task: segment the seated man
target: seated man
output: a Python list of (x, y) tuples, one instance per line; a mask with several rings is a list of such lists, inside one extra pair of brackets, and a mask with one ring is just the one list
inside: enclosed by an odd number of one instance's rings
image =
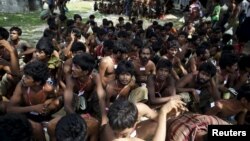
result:
[(152, 75), (156, 74), (156, 69), (155, 65), (150, 59), (152, 53), (152, 49), (149, 47), (144, 47), (139, 50), (139, 58), (135, 59), (137, 60), (132, 60), (133, 63), (135, 68), (135, 75), (136, 83), (138, 86), (130, 95), (129, 97), (130, 101), (135, 102), (146, 102), (148, 99), (148, 91), (146, 87), (147, 80), (149, 75), (154, 74)]
[[(250, 109), (250, 85), (248, 84), (244, 84), (239, 90), (236, 99), (222, 100), (222, 99), (215, 102), (215, 106), (210, 109), (206, 112), (206, 114), (213, 115), (215, 115), (221, 118), (223, 118), (230, 121), (230, 122), (234, 122), (234, 120), (237, 120), (237, 124), (244, 124), (245, 122), (245, 117), (247, 113)], [(237, 115), (237, 119), (230, 119), (230, 117), (235, 116)]]
[(111, 102), (113, 102), (118, 99), (128, 99), (130, 92), (134, 89), (135, 85), (134, 72), (134, 68), (133, 64), (129, 61), (121, 61), (118, 65), (116, 71), (115, 69), (116, 75), (116, 79), (107, 84), (106, 89), (106, 93), (107, 95), (106, 102), (108, 108)]
[[(171, 99), (173, 97), (170, 97), (176, 95), (175, 81), (170, 72), (172, 69), (172, 64), (169, 60), (165, 59), (162, 59), (157, 63), (156, 68), (156, 75), (150, 75), (148, 78), (147, 86), (149, 94), (149, 104), (152, 105), (161, 105), (165, 103)], [(176, 98), (179, 97), (178, 95)]]
[[(174, 99), (170, 102), (165, 104), (161, 110), (159, 117), (157, 113), (149, 108), (149, 107), (142, 103), (140, 103), (134, 104), (126, 100), (118, 100), (116, 101), (111, 105), (107, 115), (107, 116), (109, 120), (107, 123), (105, 111), (104, 113), (103, 111), (102, 126), (101, 141), (110, 141), (116, 139), (122, 138), (126, 138), (130, 139), (133, 138), (138, 139), (136, 138), (145, 139), (152, 139), (153, 136), (156, 130), (156, 128), (157, 130), (156, 136), (160, 135), (165, 135), (166, 131), (164, 124), (167, 120), (166, 115), (168, 114), (172, 115), (172, 112), (178, 112), (174, 114), (176, 114), (180, 111), (182, 111), (186, 109), (183, 107), (184, 103), (183, 102), (179, 100)], [(147, 120), (139, 123), (138, 119), (143, 116), (146, 116), (151, 119), (151, 120)], [(157, 128), (156, 127), (157, 126), (155, 122), (155, 121), (159, 120), (159, 123)], [(164, 136), (163, 137), (159, 137), (157, 141), (164, 139)], [(162, 132), (158, 132), (159, 129)], [(156, 141), (156, 139), (152, 140)], [(154, 121), (152, 121), (153, 118)]]
[(27, 117), (32, 120), (36, 122), (45, 122), (51, 120), (51, 115), (57, 111), (61, 108), (62, 103), (56, 96), (53, 89), (50, 85), (45, 82), (48, 78), (49, 74), (47, 65), (42, 62), (38, 61), (33, 61), (29, 63), (24, 67), (24, 74), (21, 80), (17, 85), (12, 97), (11, 98), (7, 107), (7, 112), (10, 113), (21, 113), (26, 114)]
[[(212, 63), (208, 62), (209, 63), (203, 63), (199, 68), (199, 72), (186, 75), (176, 83), (176, 87), (177, 93), (187, 92), (192, 95), (186, 95), (185, 97), (186, 101), (190, 101), (189, 102), (193, 99), (196, 104), (192, 103), (193, 109), (191, 110), (195, 110), (197, 112), (202, 112), (202, 113), (206, 111), (206, 109), (210, 107), (210, 103), (216, 100), (220, 99), (220, 97), (218, 89), (213, 78), (214, 77), (216, 73), (216, 69), (214, 65)], [(189, 96), (191, 96), (191, 100), (190, 98)], [(185, 94), (181, 95), (184, 96)]]

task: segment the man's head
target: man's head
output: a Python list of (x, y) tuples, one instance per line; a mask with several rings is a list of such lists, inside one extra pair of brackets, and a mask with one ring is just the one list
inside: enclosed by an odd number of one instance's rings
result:
[(173, 66), (171, 62), (169, 60), (165, 59), (160, 59), (157, 64), (156, 67), (156, 71), (157, 69), (156, 74), (156, 78), (162, 80), (162, 81), (166, 80), (166, 79), (168, 76)]
[(126, 100), (117, 100), (111, 105), (108, 112), (109, 124), (110, 126), (113, 130), (116, 137), (129, 137), (130, 135), (133, 131), (135, 127), (138, 116), (138, 111), (136, 106), (132, 103)]
[(19, 27), (13, 26), (15, 27), (11, 27), (10, 30), (10, 39), (13, 41), (20, 39), (19, 38), (20, 35), (21, 37), (22, 31)]
[(209, 60), (210, 54), (210, 53), (207, 47), (203, 46), (198, 46), (200, 47), (196, 48), (196, 53), (197, 57), (198, 57), (203, 61), (207, 60), (208, 58)]
[(0, 139), (4, 141), (31, 141), (32, 137), (32, 128), (31, 124), (25, 116), (19, 114), (9, 113), (3, 116), (0, 116)]
[(244, 71), (246, 71), (250, 73), (250, 65), (249, 61), (250, 59), (250, 55), (246, 55), (242, 56), (239, 60), (238, 64), (239, 70)]
[(177, 53), (179, 48), (180, 48), (180, 46), (178, 42), (179, 41), (173, 40), (171, 42), (170, 40), (167, 48), (167, 53), (168, 53), (170, 57), (174, 57)]
[(52, 42), (49, 38), (45, 37), (42, 37), (38, 42), (36, 46), (36, 58), (41, 61), (48, 60), (51, 56), (54, 50)]
[(0, 28), (0, 40), (3, 40), (1, 39), (6, 40), (9, 38), (9, 33), (5, 28), (1, 27)]
[(245, 108), (249, 110), (250, 110), (250, 85), (248, 84), (246, 84), (242, 86), (241, 87), (238, 91), (237, 100), (240, 100), (244, 107)]
[(40, 61), (36, 60), (31, 62), (30, 62), (24, 66), (24, 74), (21, 80), (22, 85), (26, 87), (28, 87), (36, 85), (44, 85), (49, 76), (49, 71), (47, 66), (48, 65)]
[(82, 19), (82, 17), (78, 14), (74, 14), (74, 17), (73, 17), (76, 24), (77, 24), (81, 23)]
[(123, 42), (118, 42), (120, 43), (116, 44), (116, 46), (113, 50), (113, 54), (115, 54), (118, 60), (127, 60), (128, 56), (128, 52), (129, 52), (127, 47), (129, 46), (126, 42), (122, 41)]
[(91, 55), (86, 53), (81, 53), (83, 54), (77, 54), (77, 55), (73, 57), (72, 72), (72, 76), (76, 78), (83, 77), (90, 75), (92, 71), (95, 67), (95, 60)]
[(148, 62), (151, 57), (152, 51), (151, 47), (144, 47), (139, 50), (139, 55), (141, 62), (146, 64)]
[(71, 51), (74, 57), (76, 54), (80, 54), (86, 52), (86, 48), (84, 44), (81, 42), (75, 41), (72, 45)]
[(115, 71), (116, 73), (117, 78), (118, 76), (118, 80), (121, 84), (125, 85), (129, 84), (129, 83), (134, 75), (135, 71), (134, 73), (134, 67), (132, 63), (133, 62), (127, 61), (121, 61), (118, 65)]
[(207, 62), (202, 64), (201, 65), (199, 68), (199, 72), (197, 78), (197, 82), (200, 84), (205, 84), (210, 81), (210, 80), (216, 73), (216, 68), (211, 62)]
[(60, 119), (56, 126), (55, 132), (56, 136), (56, 139), (59, 141), (85, 141), (87, 137), (87, 125), (83, 118), (80, 115), (76, 114), (70, 114), (65, 116)]
[(222, 70), (225, 70), (230, 73), (234, 73), (237, 69), (237, 66), (238, 58), (235, 54), (231, 53), (226, 53), (222, 54), (220, 59), (219, 61), (219, 65)]

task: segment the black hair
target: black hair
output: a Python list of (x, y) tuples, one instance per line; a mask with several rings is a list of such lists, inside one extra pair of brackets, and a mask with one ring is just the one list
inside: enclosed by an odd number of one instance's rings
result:
[(71, 51), (74, 52), (80, 51), (80, 50), (84, 52), (86, 52), (86, 46), (81, 42), (74, 42), (72, 45)]
[(77, 21), (75, 20), (79, 18), (82, 22), (82, 17), (78, 14), (74, 14), (73, 19), (74, 17), (74, 21)]
[(143, 47), (143, 42), (140, 38), (136, 38), (132, 40), (131, 44), (138, 47), (139, 49)]
[(46, 64), (43, 62), (36, 60), (34, 61), (32, 61), (28, 63), (24, 66), (24, 74), (32, 77), (34, 81), (39, 82), (41, 82), (41, 85), (44, 85), (49, 76), (49, 70), (47, 64)]
[(66, 26), (69, 27), (70, 27), (74, 25), (74, 20), (72, 19), (68, 19), (66, 22)]
[(45, 51), (43, 52), (47, 55), (45, 56), (51, 56), (54, 50), (53, 46), (52, 41), (50, 38), (46, 37), (42, 37), (38, 42), (36, 46), (36, 49), (39, 51)]
[(238, 64), (239, 69), (242, 70), (246, 71), (246, 68), (250, 68), (250, 62), (249, 64), (250, 56), (250, 55), (242, 55), (244, 56), (240, 57)]
[(206, 50), (207, 49), (209, 49), (204, 46), (198, 46), (200, 47), (196, 48), (196, 52), (195, 50), (197, 56), (199, 57), (200, 56), (205, 54)]
[(245, 98), (249, 103), (250, 101), (250, 84), (244, 84), (244, 85), (240, 87), (240, 89), (236, 92), (238, 92), (237, 99), (238, 100), (242, 100), (240, 99)]
[(119, 62), (117, 67), (115, 71), (117, 76), (123, 73), (127, 73), (131, 74), (132, 77), (135, 73), (134, 68), (135, 70), (133, 63), (130, 61), (124, 61), (126, 60)]
[(5, 28), (1, 27), (0, 28), (0, 40), (5, 39), (3, 40), (7, 40), (9, 37), (9, 33)]
[(206, 62), (202, 64), (201, 64), (199, 68), (199, 71), (203, 71), (207, 73), (212, 77), (215, 76), (216, 72), (216, 67), (210, 62)]
[(219, 65), (221, 69), (225, 69), (226, 67), (230, 67), (236, 63), (238, 62), (238, 58), (237, 55), (236, 55), (232, 53), (223, 53), (219, 61)]
[(162, 68), (168, 68), (166, 69), (171, 70), (173, 68), (173, 64), (167, 59), (160, 59), (157, 64), (156, 67), (157, 71), (158, 70)]
[(60, 119), (56, 126), (55, 132), (56, 136), (56, 140), (59, 141), (85, 141), (87, 137), (87, 125), (84, 119), (79, 115), (74, 113), (75, 114), (69, 114), (65, 116)]
[(81, 38), (81, 34), (82, 36), (81, 31), (81, 30), (77, 28), (73, 28), (72, 31), (74, 34), (75, 32), (75, 35), (78, 39)]
[(82, 53), (84, 54), (76, 54), (78, 55), (74, 56), (73, 61), (73, 63), (79, 66), (80, 66), (80, 68), (84, 71), (86, 71), (86, 69), (89, 73), (90, 74), (95, 67), (95, 60), (91, 55), (87, 53)]
[(32, 137), (32, 128), (31, 124), (26, 117), (20, 114), (12, 113), (8, 113), (3, 116), (0, 116), (0, 139), (4, 141), (31, 141)]
[(10, 28), (10, 32), (14, 31), (18, 31), (17, 32), (20, 37), (22, 35), (22, 31), (21, 28), (14, 26)]
[(126, 100), (116, 100), (110, 107), (108, 113), (109, 124), (113, 130), (123, 130), (127, 128), (132, 128), (135, 124), (137, 120), (138, 116), (138, 111), (136, 106), (132, 103)]
[(147, 49), (151, 50), (150, 51), (150, 54), (154, 53), (153, 52), (152, 48), (148, 46), (145, 46), (141, 48), (140, 47), (139, 54), (143, 53), (142, 52), (142, 50)]
[(89, 18), (90, 19), (94, 19), (96, 17), (94, 15), (90, 15)]

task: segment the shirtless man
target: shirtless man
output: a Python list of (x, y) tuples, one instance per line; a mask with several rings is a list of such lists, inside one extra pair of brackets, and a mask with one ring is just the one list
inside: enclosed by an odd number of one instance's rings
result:
[(26, 59), (28, 59), (28, 56), (30, 60), (32, 58), (32, 54), (35, 50), (36, 49), (32, 47), (28, 42), (21, 39), (20, 38), (21, 34), (22, 36), (22, 30), (18, 27), (11, 27), (10, 30), (10, 43), (13, 47), (17, 49), (18, 54), (19, 58), (24, 57), (24, 59), (19, 61), (23, 61), (25, 62), (19, 62), (22, 63), (26, 62), (27, 61), (29, 60), (25, 60)]
[[(160, 130), (162, 135), (165, 135), (166, 131), (166, 126), (165, 125), (167, 118), (166, 119), (166, 114), (170, 114), (172, 111), (173, 113), (172, 108), (176, 108), (176, 112), (179, 112), (180, 109), (184, 109), (183, 106), (184, 105), (181, 101), (177, 100), (173, 100), (164, 106), (164, 111), (163, 108), (158, 116), (158, 113), (149, 108), (148, 106), (142, 103), (140, 103), (134, 104), (125, 100), (120, 100), (116, 101), (111, 105), (107, 115), (104, 111), (103, 113), (102, 124), (101, 141), (110, 141), (116, 139), (124, 138), (131, 139), (152, 139), (153, 136), (156, 130), (156, 122), (160, 120), (159, 125), (164, 125), (161, 127), (165, 128), (165, 130)], [(149, 119), (145, 121), (140, 121), (141, 117), (148, 117)], [(165, 138), (165, 136), (162, 136), (161, 140)], [(159, 132), (157, 131), (156, 135)], [(105, 119), (109, 119), (108, 121)]]
[(133, 60), (133, 62), (135, 69), (135, 75), (136, 83), (138, 86), (138, 88), (134, 89), (133, 92), (130, 93), (129, 100), (133, 102), (140, 102), (144, 101), (144, 102), (148, 100), (148, 91), (146, 87), (147, 80), (149, 75), (153, 74), (154, 76), (156, 73), (156, 69), (155, 65), (150, 59), (152, 53), (152, 49), (149, 47), (144, 47), (139, 50), (139, 58), (135, 60)]
[[(51, 120), (51, 115), (57, 111), (58, 111), (61, 106), (62, 102), (57, 99), (53, 89), (50, 85), (45, 82), (48, 78), (49, 74), (47, 65), (42, 62), (38, 61), (33, 61), (24, 66), (24, 74), (21, 80), (17, 85), (12, 97), (11, 98), (7, 107), (7, 112), (10, 113), (19, 113), (26, 114), (27, 117), (32, 120), (36, 122), (45, 122)], [(43, 140), (44, 136), (40, 133), (37, 138), (39, 138), (39, 140)], [(35, 127), (34, 132), (41, 129), (41, 124), (40, 127)]]
[[(0, 97), (0, 113), (5, 113), (6, 111), (6, 106), (7, 102), (5, 102), (4, 103), (2, 95), (3, 96), (10, 98), (11, 95), (12, 97), (12, 91), (9, 92), (10, 88), (9, 90), (6, 85), (3, 85), (4, 82), (2, 82), (2, 75), (5, 75), (3, 74), (7, 73), (7, 79), (8, 77), (11, 79), (8, 79), (8, 85), (10, 80), (15, 80), (14, 83), (15, 84), (16, 79), (18, 81), (19, 76), (20, 78), (20, 71), (17, 54), (15, 49), (11, 46), (7, 40), (1, 39), (0, 40), (0, 51), (2, 55), (3, 51), (1, 50), (6, 50), (9, 52), (10, 56), (10, 62), (7, 61), (1, 58), (0, 61), (0, 67), (1, 73), (3, 73), (0, 77), (1, 77), (1, 81), (0, 90), (1, 88)], [(15, 87), (13, 84), (12, 86)]]
[[(98, 99), (96, 94), (104, 94), (105, 92), (103, 88), (101, 83), (99, 74), (93, 71), (95, 64), (95, 60), (91, 55), (86, 53), (76, 54), (72, 59), (68, 60), (67, 65), (64, 69), (64, 74), (66, 78), (66, 87), (64, 90), (64, 109), (68, 115), (69, 114), (74, 113), (81, 114), (81, 117), (86, 121), (89, 131), (87, 136), (89, 136), (91, 141), (96, 141), (98, 137), (98, 126), (99, 124), (97, 118), (99, 118), (99, 109), (101, 108), (105, 109), (105, 103), (101, 102), (101, 106), (99, 106)], [(56, 117), (53, 121), (49, 122), (48, 130), (51, 140), (55, 141), (56, 140), (55, 136), (55, 132), (56, 126), (61, 117)]]
[[(192, 95), (190, 95), (193, 99), (195, 103), (199, 103), (198, 106), (193, 107), (196, 108), (196, 112), (205, 112), (208, 107), (210, 107), (210, 102), (220, 99), (220, 95), (214, 79), (213, 77), (215, 76), (216, 72), (216, 68), (212, 63), (208, 62), (209, 63), (203, 63), (200, 67), (198, 72), (196, 73), (189, 74), (185, 76), (176, 83), (176, 87), (177, 93), (186, 92), (190, 93)], [(186, 101), (190, 101), (190, 98), (189, 100)]]
[(118, 65), (116, 71), (116, 79), (108, 83), (106, 89), (106, 93), (107, 95), (106, 104), (108, 108), (110, 104), (110, 102), (113, 102), (118, 99), (128, 99), (129, 94), (131, 91), (135, 86), (134, 72), (134, 68), (133, 64), (129, 61), (121, 61)]
[(149, 104), (152, 105), (161, 105), (167, 102), (173, 97), (170, 97), (176, 95), (175, 82), (174, 78), (171, 76), (170, 72), (172, 68), (172, 64), (169, 60), (165, 59), (162, 59), (157, 63), (156, 68), (156, 75), (151, 75), (148, 77), (147, 86), (149, 93)]
[(222, 53), (221, 57), (219, 61), (220, 70), (219, 71), (216, 76), (216, 82), (218, 86), (219, 90), (221, 93), (223, 97), (223, 99), (229, 99), (231, 97), (229, 93), (229, 88), (234, 86), (233, 82), (234, 84), (237, 75), (238, 59), (237, 55), (236, 54), (228, 53)]
[[(110, 82), (115, 79), (115, 69), (117, 68), (117, 64), (124, 59), (122, 57), (125, 52), (125, 54), (129, 51), (124, 47), (114, 47), (116, 46), (112, 45), (112, 54), (101, 59), (100, 63), (99, 64), (99, 73), (103, 87), (105, 88), (108, 82)], [(113, 44), (112, 40), (111, 42), (110, 40), (110, 44)], [(106, 50), (105, 47), (104, 45), (104, 50)], [(107, 41), (103, 42), (106, 43), (106, 42)], [(109, 48), (111, 48), (110, 46)]]
[[(233, 121), (237, 120), (237, 124), (244, 124), (245, 122), (245, 117), (247, 113), (250, 109), (250, 86), (249, 84), (245, 84), (247, 85), (244, 85), (239, 89), (237, 97), (235, 99), (223, 100), (219, 100), (215, 102), (215, 106), (210, 109), (206, 112), (206, 114), (213, 115), (215, 115), (219, 117), (230, 121), (231, 122), (235, 122)], [(230, 117), (235, 116), (237, 115), (237, 119), (230, 119)]]
[(196, 48), (196, 55), (192, 56), (188, 62), (188, 66), (190, 66), (187, 68), (190, 68), (189, 72), (194, 73), (198, 71), (197, 68), (199, 68), (200, 65), (205, 62), (209, 59), (210, 55), (208, 48), (207, 48), (204, 46), (198, 46), (200, 47)]
[(172, 40), (174, 41), (170, 41), (168, 46), (166, 50), (167, 51), (162, 54), (162, 58), (168, 59), (173, 65), (173, 67), (172, 72), (171, 72), (176, 80), (179, 80), (180, 78), (179, 74), (184, 75), (188, 74), (187, 73), (186, 69), (183, 66), (179, 57), (176, 56), (177, 52), (178, 52), (179, 46), (177, 42), (178, 41)]

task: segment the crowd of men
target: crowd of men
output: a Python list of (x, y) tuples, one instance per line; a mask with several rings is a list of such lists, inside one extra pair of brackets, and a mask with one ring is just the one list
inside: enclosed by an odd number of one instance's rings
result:
[[(8, 30), (0, 26), (0, 74), (1, 78), (0, 87), (0, 140), (35, 140), (44, 141), (47, 133), (51, 141), (112, 141), (145, 140), (162, 141), (207, 140), (207, 126), (213, 125), (249, 124), (250, 111), (250, 86), (249, 82), (250, 62), (250, 54), (242, 51), (248, 40), (246, 30), (250, 29), (245, 25), (250, 22), (250, 7), (249, 1), (231, 1), (225, 18), (220, 12), (221, 6), (218, 0), (213, 0), (211, 13), (199, 14), (204, 12), (199, 7), (199, 1), (194, 0), (190, 7), (185, 24), (180, 29), (176, 29), (174, 23), (168, 22), (162, 25), (155, 20), (147, 28), (143, 28), (143, 21), (133, 17), (130, 21), (125, 21), (123, 17), (119, 17), (118, 24), (114, 25), (112, 20), (104, 18), (99, 25), (95, 20), (95, 15), (90, 15), (88, 21), (83, 22), (80, 14), (75, 14), (72, 19), (62, 14), (53, 14), (47, 18), (48, 27), (44, 31), (42, 36), (34, 47), (22, 39), (22, 28), (14, 26)], [(211, 20), (205, 19), (203, 15), (207, 15)], [(60, 115), (54, 114), (60, 111)]]

